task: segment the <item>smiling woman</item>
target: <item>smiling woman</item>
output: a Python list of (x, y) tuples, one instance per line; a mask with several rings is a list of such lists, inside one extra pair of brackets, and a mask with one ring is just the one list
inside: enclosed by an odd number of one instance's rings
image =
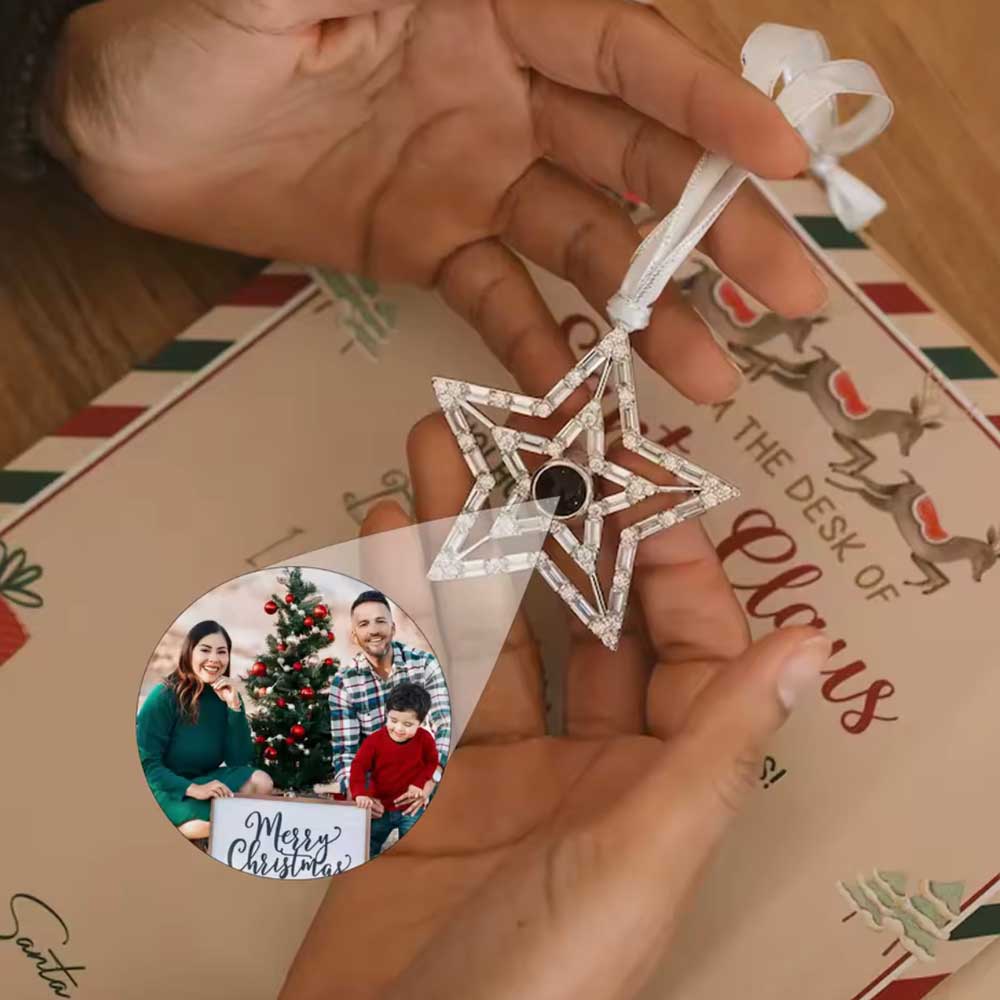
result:
[(242, 701), (229, 676), (232, 642), (227, 630), (217, 622), (209, 620), (194, 625), (185, 637), (174, 671), (148, 694), (138, 713), (137, 734), (140, 758), (148, 784), (163, 812), (187, 839), (201, 840), (209, 836), (210, 799), (233, 796), (234, 792), (268, 794), (274, 785), (267, 774), (252, 767), (254, 755), (250, 730)]

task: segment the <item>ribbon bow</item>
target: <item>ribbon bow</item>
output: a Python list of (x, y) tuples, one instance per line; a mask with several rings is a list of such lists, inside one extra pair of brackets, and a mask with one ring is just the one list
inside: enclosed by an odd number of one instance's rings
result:
[(852, 232), (863, 228), (886, 208), (886, 202), (872, 188), (840, 166), (836, 157), (828, 153), (815, 153), (811, 159), (810, 172), (824, 185), (832, 210), (843, 226)]
[[(886, 203), (875, 191), (840, 165), (840, 158), (866, 145), (881, 131), (876, 118), (862, 119), (847, 130), (839, 127), (836, 97), (832, 97), (799, 125), (799, 131), (811, 149), (810, 172), (824, 187), (833, 212), (845, 228), (852, 232), (861, 229), (886, 208)], [(788, 85), (798, 74), (830, 62), (830, 53), (823, 35), (812, 31), (800, 31), (795, 45), (789, 47), (782, 71), (783, 84)]]
[[(750, 35), (742, 50), (743, 77), (770, 98), (781, 80), (783, 87), (774, 102), (813, 149), (812, 171), (824, 181), (834, 210), (847, 228), (855, 228), (882, 208), (882, 199), (837, 164), (837, 157), (864, 145), (886, 129), (894, 108), (873, 68), (858, 60), (830, 60), (826, 42), (819, 33), (775, 24), (763, 24)], [(748, 172), (716, 154), (705, 153), (698, 162), (677, 205), (638, 246), (621, 287), (608, 303), (608, 317), (626, 333), (647, 327), (653, 305), (675, 271), (691, 253), (748, 176)], [(850, 120), (838, 122), (836, 104), (839, 93), (867, 96), (869, 100)]]
[(4, 542), (0, 541), (0, 596), (15, 604), (30, 608), (40, 607), (43, 603), (43, 597), (27, 588), (43, 574), (40, 566), (27, 564), (25, 551), (19, 548), (9, 552)]

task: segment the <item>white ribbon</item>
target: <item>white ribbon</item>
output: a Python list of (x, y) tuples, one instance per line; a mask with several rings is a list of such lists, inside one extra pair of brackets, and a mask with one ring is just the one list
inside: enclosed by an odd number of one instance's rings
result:
[[(810, 172), (823, 184), (832, 210), (843, 226), (852, 232), (861, 229), (886, 208), (886, 203), (872, 188), (840, 166), (839, 159), (869, 143), (880, 131), (875, 120), (863, 121), (850, 132), (839, 129), (837, 102), (834, 96), (800, 124), (799, 131), (811, 149)], [(783, 34), (789, 37), (790, 48), (782, 69), (781, 79), (786, 86), (797, 75), (830, 61), (830, 53), (824, 37), (817, 32), (786, 28), (778, 25), (765, 25), (769, 33), (773, 28), (776, 44)], [(792, 33), (799, 38), (790, 37), (785, 33)]]
[[(837, 166), (835, 158), (862, 146), (886, 129), (894, 108), (875, 72), (867, 64), (854, 60), (830, 60), (826, 43), (819, 33), (775, 24), (763, 24), (747, 40), (742, 51), (743, 77), (771, 98), (780, 79), (784, 86), (774, 101), (815, 152), (832, 200), (854, 212), (851, 222), (865, 213), (857, 198), (860, 182)], [(676, 207), (649, 234), (636, 249), (621, 287), (608, 303), (608, 316), (619, 327), (629, 332), (647, 327), (653, 305), (676, 270), (690, 254), (749, 175), (747, 171), (716, 154), (704, 154), (698, 162)], [(836, 99), (838, 94), (857, 94), (870, 98), (848, 122), (837, 121)]]
[(824, 185), (831, 208), (838, 219), (846, 229), (853, 232), (863, 228), (874, 218), (885, 210), (886, 202), (873, 189), (839, 165), (837, 157), (828, 153), (813, 153), (810, 164), (810, 172)]

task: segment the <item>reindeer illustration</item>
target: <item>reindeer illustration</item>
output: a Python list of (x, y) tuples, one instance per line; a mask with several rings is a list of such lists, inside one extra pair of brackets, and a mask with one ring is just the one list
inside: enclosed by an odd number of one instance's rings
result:
[(947, 585), (951, 580), (936, 564), (966, 560), (970, 563), (973, 580), (978, 583), (1000, 558), (1000, 528), (991, 525), (987, 530), (985, 541), (974, 537), (950, 536), (942, 526), (935, 506), (927, 491), (904, 469), (904, 482), (881, 484), (860, 473), (854, 473), (851, 478), (858, 482), (859, 486), (849, 486), (828, 477), (827, 482), (836, 488), (855, 493), (875, 509), (889, 513), (911, 551), (911, 558), (924, 575), (922, 580), (906, 580), (906, 584), (920, 587), (923, 594), (929, 595)]
[(922, 394), (911, 397), (909, 410), (874, 408), (864, 401), (850, 374), (820, 346), (811, 345), (818, 356), (812, 360), (796, 363), (752, 349), (748, 352), (758, 364), (760, 373), (769, 375), (784, 387), (807, 393), (820, 414), (831, 428), (835, 440), (850, 456), (845, 460), (829, 463), (829, 468), (851, 475), (864, 471), (875, 461), (876, 455), (861, 442), (889, 434), (896, 434), (900, 453), (906, 458), (926, 430), (934, 430), (942, 426), (937, 414), (930, 414), (930, 378), (925, 379)]
[(802, 353), (805, 342), (815, 325), (827, 322), (827, 317), (787, 319), (770, 312), (760, 313), (748, 303), (741, 290), (720, 272), (704, 261), (698, 261), (699, 272), (679, 281), (680, 289), (709, 326), (726, 341), (732, 351), (740, 356), (746, 348), (755, 348), (783, 334), (787, 335), (798, 353)]

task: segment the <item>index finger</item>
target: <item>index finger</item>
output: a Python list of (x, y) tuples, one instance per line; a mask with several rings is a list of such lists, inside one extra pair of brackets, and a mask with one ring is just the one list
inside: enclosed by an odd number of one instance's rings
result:
[(720, 663), (740, 655), (750, 642), (749, 627), (741, 606), (725, 574), (714, 547), (701, 523), (695, 521), (679, 524), (645, 540), (637, 550), (634, 583), (649, 629), (656, 660), (647, 692), (646, 721), (650, 732), (662, 738), (670, 736), (682, 723), (693, 700), (716, 673)]
[(617, 0), (496, 0), (496, 11), (511, 45), (526, 64), (552, 80), (592, 93), (616, 96), (630, 106), (756, 174), (767, 177), (792, 177), (806, 168), (809, 158), (808, 147), (772, 101), (736, 74), (711, 60), (675, 31), (655, 10)]
[(728, 580), (715, 550), (701, 523), (690, 521), (676, 525), (644, 540), (637, 550), (634, 576), (637, 593), (641, 602), (658, 663), (672, 663), (700, 659), (729, 659), (743, 652), (750, 640), (745, 616)]
[[(523, 612), (519, 610), (514, 618), (504, 645), (462, 737), (462, 744), (493, 743), (545, 735), (545, 696), (540, 653)], [(456, 515), (468, 494), (472, 479), (443, 414), (437, 413), (420, 421), (412, 430), (407, 443), (416, 512), (420, 521), (435, 520)]]

